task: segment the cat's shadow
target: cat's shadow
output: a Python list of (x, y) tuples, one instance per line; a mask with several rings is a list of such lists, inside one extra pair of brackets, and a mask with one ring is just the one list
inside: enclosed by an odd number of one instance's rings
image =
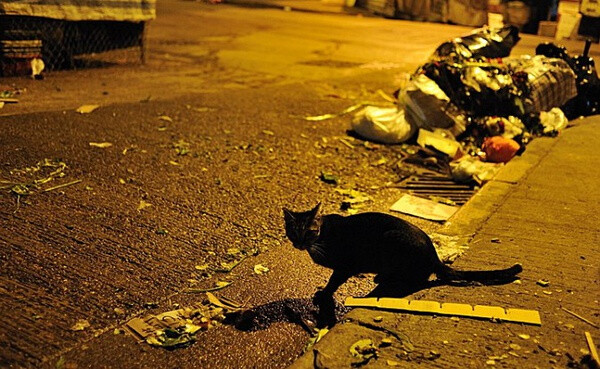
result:
[[(314, 327), (332, 326), (344, 316), (350, 309), (336, 300), (325, 300), (316, 304), (311, 298), (289, 298), (270, 302), (266, 304), (260, 305), (231, 316), (224, 323), (235, 326), (238, 330), (250, 332), (269, 328), (271, 324), (285, 322), (299, 325), (312, 335)], [(450, 283), (434, 280), (418, 285), (406, 286), (395, 283), (380, 283), (364, 297), (372, 297), (403, 298), (423, 290), (448, 285), (464, 287), (478, 285), (494, 285), (510, 283), (512, 281), (493, 281), (478, 284), (468, 283)]]

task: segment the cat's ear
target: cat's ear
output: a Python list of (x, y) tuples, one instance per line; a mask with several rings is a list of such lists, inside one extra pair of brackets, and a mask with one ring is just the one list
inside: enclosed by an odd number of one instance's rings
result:
[(282, 208), (284, 214), (284, 218), (286, 221), (289, 220), (294, 220), (295, 218), (293, 214), (293, 212), (288, 209), (284, 208)]
[(310, 209), (310, 212), (314, 218), (315, 217), (318, 215), (320, 209), (321, 203), (320, 201), (311, 211)]

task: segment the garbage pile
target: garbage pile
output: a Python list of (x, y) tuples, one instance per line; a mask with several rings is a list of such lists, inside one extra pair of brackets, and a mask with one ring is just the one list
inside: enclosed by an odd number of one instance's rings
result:
[(535, 56), (509, 57), (510, 51), (519, 40), (518, 31), (513, 25), (498, 29), (481, 28), (466, 36), (446, 42), (438, 47), (428, 61), (413, 74), (405, 86), (398, 91), (398, 104), (396, 108), (382, 108), (368, 106), (357, 113), (352, 122), (352, 129), (361, 136), (374, 141), (386, 143), (401, 143), (415, 139), (417, 144), (447, 155), (451, 161), (452, 175), (457, 182), (471, 181), (478, 177), (491, 178), (488, 174), (501, 163), (505, 163), (524, 150), (526, 144), (535, 136), (556, 135), (568, 125), (568, 119), (600, 113), (600, 84), (592, 58), (585, 55), (570, 57), (565, 48), (549, 43), (538, 45)]

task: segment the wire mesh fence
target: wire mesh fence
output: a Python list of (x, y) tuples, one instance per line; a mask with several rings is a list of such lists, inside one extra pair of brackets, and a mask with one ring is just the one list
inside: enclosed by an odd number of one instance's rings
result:
[(40, 58), (44, 61), (45, 70), (73, 69), (114, 64), (133, 63), (144, 63), (145, 22), (101, 21), (67, 21), (40, 17), (0, 15), (0, 75), (6, 76), (26, 74), (31, 68), (31, 59)]

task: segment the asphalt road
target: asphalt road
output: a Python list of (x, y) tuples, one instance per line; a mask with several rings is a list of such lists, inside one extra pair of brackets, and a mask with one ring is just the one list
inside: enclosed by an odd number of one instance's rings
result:
[[(364, 17), (286, 12), (270, 9), (244, 9), (227, 6), (168, 0), (159, 2), (158, 17), (149, 30), (149, 62), (143, 67), (123, 66), (48, 74), (44, 81), (9, 79), (1, 82), (27, 88), (17, 104), (4, 107), (0, 140), (0, 179), (24, 183), (52, 177), (51, 181), (25, 191), (21, 197), (4, 190), (0, 195), (0, 318), (4, 327), (0, 334), (0, 365), (11, 367), (125, 367), (278, 368), (288, 366), (302, 351), (309, 336), (289, 313), (290, 309), (306, 319), (312, 319), (310, 296), (328, 279), (329, 271), (313, 265), (308, 256), (292, 248), (283, 235), (281, 206), (303, 209), (322, 201), (326, 212), (338, 212), (345, 195), (335, 190), (357, 190), (373, 198), (362, 209), (386, 211), (401, 192), (388, 186), (395, 181), (399, 148), (368, 144), (347, 135), (349, 115), (312, 123), (300, 117), (341, 111), (361, 101), (385, 102), (378, 90), (391, 94), (401, 83), (403, 73), (412, 72), (440, 42), (466, 32), (464, 27), (406, 22)], [(206, 288), (221, 280), (233, 283), (217, 293), (246, 304), (256, 316), (248, 331), (226, 324), (198, 334), (198, 342), (186, 349), (168, 351), (137, 343), (131, 337), (113, 332), (131, 318), (162, 312), (201, 301), (202, 295), (182, 292), (189, 287)], [(366, 294), (373, 286), (370, 278), (354, 278), (339, 290), (338, 297)], [(213, 269), (234, 259), (231, 248), (251, 255), (230, 273), (206, 273), (200, 270), (206, 264)], [(94, 102), (102, 107), (88, 115), (75, 114), (74, 107)], [(326, 184), (318, 178), (323, 170), (339, 177), (339, 185)], [(530, 52), (537, 38), (529, 38), (517, 52)], [(438, 225), (410, 219), (431, 233)], [(91, 324), (80, 332), (72, 329), (80, 319)], [(270, 272), (256, 275), (254, 265), (265, 265)], [(46, 192), (41, 190), (75, 181), (82, 181)], [(103, 149), (89, 143), (112, 143)]]

